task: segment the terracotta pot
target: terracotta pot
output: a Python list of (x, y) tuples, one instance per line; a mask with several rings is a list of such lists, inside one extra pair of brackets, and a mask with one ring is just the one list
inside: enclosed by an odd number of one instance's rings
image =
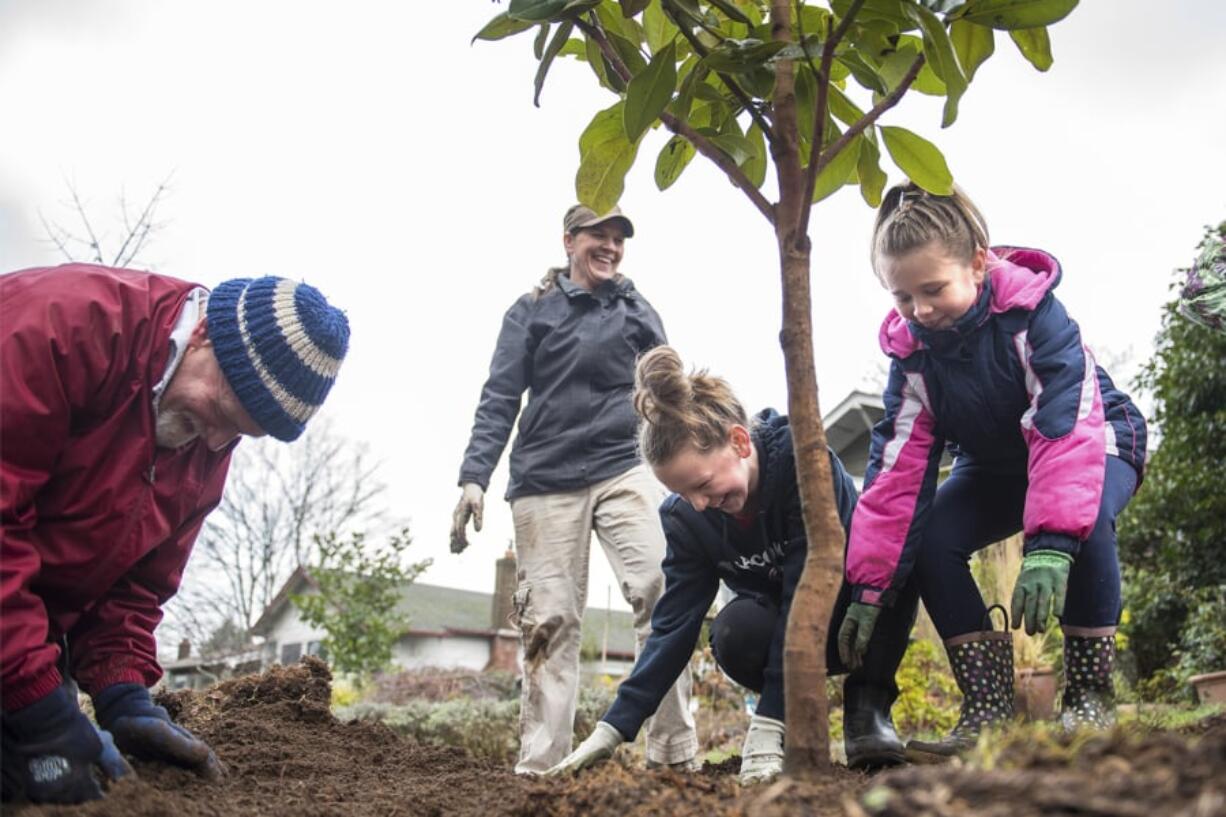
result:
[(1056, 672), (1052, 667), (1022, 667), (1015, 672), (1015, 712), (1027, 721), (1050, 720), (1055, 716), (1057, 684)]
[(1196, 691), (1199, 704), (1226, 704), (1226, 670), (1212, 673), (1194, 676), (1189, 679)]

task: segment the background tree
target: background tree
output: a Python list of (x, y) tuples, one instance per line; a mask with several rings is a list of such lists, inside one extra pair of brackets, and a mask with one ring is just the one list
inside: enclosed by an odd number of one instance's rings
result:
[[(1119, 520), (1119, 545), (1126, 568), (1126, 591), (1129, 620), (1125, 627), (1139, 678), (1152, 680), (1154, 691), (1181, 692), (1187, 675), (1226, 668), (1226, 561), (1222, 557), (1226, 531), (1226, 336), (1191, 322), (1178, 313), (1178, 297), (1165, 304), (1155, 352), (1137, 379), (1137, 387), (1150, 393), (1154, 400), (1151, 453), (1141, 489)], [(1225, 222), (1205, 231), (1226, 237)], [(1179, 269), (1174, 287), (1181, 285), (1188, 272)]]
[[(954, 123), (959, 103), (978, 67), (994, 52), (994, 30), (1005, 30), (1028, 60), (1043, 71), (1053, 62), (1046, 27), (1069, 14), (1078, 0), (831, 0), (828, 7), (796, 0), (513, 0), (490, 22), (475, 37), (493, 41), (535, 28), (534, 50), (540, 62), (534, 83), (537, 103), (551, 63), (561, 54), (587, 62), (601, 86), (617, 95), (617, 101), (597, 114), (579, 138), (578, 200), (602, 213), (617, 203), (645, 131), (662, 124), (674, 134), (656, 159), (655, 180), (662, 191), (674, 182), (697, 152), (716, 164), (774, 228), (782, 278), (781, 335), (801, 497), (810, 546), (806, 566), (791, 609), (785, 653), (787, 738), (785, 772), (807, 774), (830, 763), (824, 655), (827, 622), (841, 571), (844, 538), (834, 504), (812, 352), (809, 219), (811, 206), (846, 184), (858, 184), (868, 205), (878, 206), (887, 177), (880, 165), (883, 148), (902, 172), (931, 193), (950, 193), (953, 179), (942, 154), (932, 143), (907, 129), (878, 122), (911, 89), (945, 98), (942, 126)], [(761, 190), (772, 162), (779, 200), (771, 203)]]
[(164, 225), (156, 219), (158, 208), (169, 191), (172, 176), (168, 175), (155, 189), (142, 207), (136, 212), (130, 207), (125, 193), (121, 191), (118, 202), (119, 225), (122, 229), (114, 238), (106, 231), (95, 228), (96, 218), (91, 216), (74, 183), (66, 182), (71, 201), (66, 205), (72, 210), (76, 226), (68, 228), (58, 221), (50, 221), (40, 212), (40, 218), (49, 241), (54, 245), (66, 261), (81, 261), (117, 267), (130, 267), (148, 247), (151, 238)]
[(190, 567), (192, 578), (183, 582), (181, 592), (168, 605), (168, 628), (200, 645), (209, 640), (219, 626), (227, 621), (246, 634), (296, 567), (309, 567), (316, 558), (317, 535), (346, 535), (356, 530), (382, 534), (391, 524), (382, 498), (386, 487), (378, 477), (378, 466), (365, 443), (356, 443), (338, 434), (327, 417), (316, 417), (299, 440), (290, 446), (270, 439), (247, 439), (235, 449), (222, 502), (208, 517), (196, 543)]
[(385, 546), (373, 548), (366, 543), (364, 534), (356, 532), (343, 539), (332, 532), (314, 537), (318, 559), (316, 566), (307, 569), (316, 592), (292, 595), (291, 600), (300, 610), (303, 621), (326, 630), (327, 635), (323, 643), (331, 665), (336, 671), (354, 673), (364, 679), (390, 664), (392, 647), (408, 624), (408, 618), (395, 610), (405, 588), (432, 563), (429, 559), (405, 566), (404, 555), (412, 541), (406, 528), (389, 537)]

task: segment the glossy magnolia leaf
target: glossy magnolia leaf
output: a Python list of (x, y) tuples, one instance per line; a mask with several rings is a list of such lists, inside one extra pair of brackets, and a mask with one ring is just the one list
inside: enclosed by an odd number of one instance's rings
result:
[[(922, 43), (919, 39), (909, 35), (902, 35), (898, 49), (883, 60), (879, 72), (891, 90), (895, 89), (909, 70), (912, 64), (921, 51)], [(946, 89), (942, 80), (938, 77), (926, 60), (910, 88), (920, 93), (935, 96), (944, 96)]]
[(1043, 27), (1053, 24), (1064, 18), (1076, 8), (1079, 0), (972, 0), (963, 7), (958, 16), (971, 22), (1003, 30), (1025, 29)]
[(518, 20), (510, 17), (508, 13), (504, 12), (491, 19), (473, 38), (474, 43), (477, 39), (492, 41), (499, 40), (533, 27), (533, 22)]
[(855, 173), (862, 144), (865, 140), (861, 137), (857, 137), (848, 144), (821, 170), (816, 179), (812, 201), (815, 203), (829, 196), (850, 180)]
[(632, 78), (627, 87), (624, 112), (624, 122), (627, 138), (633, 142), (657, 120), (671, 99), (676, 86), (675, 47), (671, 44), (652, 58), (647, 67)]
[(949, 195), (952, 191), (952, 177), (945, 159), (937, 147), (927, 140), (904, 128), (896, 126), (880, 126), (880, 131), (891, 158), (903, 173), (923, 189), (938, 195)]
[(955, 21), (950, 28), (950, 38), (959, 61), (965, 72), (968, 82), (972, 80), (979, 66), (991, 56), (994, 51), (994, 34), (991, 28), (960, 19)]
[(883, 95), (888, 93), (886, 82), (858, 51), (848, 50), (836, 58), (839, 63), (843, 64), (862, 87)]
[(595, 12), (602, 26), (607, 34), (614, 34), (633, 43), (636, 50), (644, 41), (642, 29), (637, 20), (627, 18), (617, 11), (616, 6), (612, 6), (606, 3), (600, 3), (595, 5)]
[(664, 13), (659, 3), (651, 3), (643, 13), (643, 27), (649, 50), (654, 54), (671, 42), (679, 35), (679, 29)]
[(857, 171), (862, 197), (869, 206), (876, 208), (880, 205), (884, 188), (887, 181), (887, 174), (880, 168), (880, 152), (878, 147), (871, 139), (865, 138), (862, 142), (857, 165)]
[(558, 53), (558, 56), (572, 56), (577, 58), (578, 60), (586, 62), (587, 60), (586, 44), (584, 39), (580, 38), (570, 38)]
[(627, 18), (633, 17), (648, 8), (650, 4), (650, 0), (619, 0), (621, 7), (623, 16)]
[(624, 92), (626, 85), (612, 68), (604, 56), (598, 43), (592, 39), (585, 39), (585, 45), (587, 61), (603, 86), (619, 94)]
[(711, 6), (715, 7), (731, 20), (746, 25), (753, 25), (753, 22), (739, 9), (731, 2), (727, 0), (708, 0)]
[(696, 25), (702, 26), (708, 24), (707, 20), (701, 11), (696, 0), (661, 0), (661, 4), (672, 16), (679, 25), (685, 25), (691, 28)]
[(738, 75), (741, 86), (750, 96), (760, 99), (769, 99), (773, 92), (776, 77), (773, 68), (766, 66), (762, 66)]
[(832, 115), (849, 126), (854, 124), (865, 116), (864, 112), (856, 105), (835, 85), (830, 85), (828, 95), (828, 106)]
[(724, 92), (707, 81), (695, 83), (693, 87), (694, 96), (699, 99), (706, 101), (724, 104), (728, 103)]
[(739, 40), (729, 38), (722, 41), (704, 58), (704, 62), (711, 70), (719, 72), (736, 73), (746, 72), (753, 68), (763, 66), (781, 50), (785, 47), (786, 43), (775, 41), (763, 41), (751, 38)]
[(797, 65), (794, 87), (794, 92), (796, 100), (796, 113), (799, 138), (802, 144), (802, 154), (808, 156), (808, 145), (812, 141), (814, 126), (817, 83), (810, 66), (806, 63)]
[(696, 153), (694, 146), (686, 139), (680, 136), (673, 136), (666, 144), (657, 157), (654, 175), (655, 182), (659, 190), (663, 191), (670, 187), (677, 179)]
[[(912, 4), (906, 0), (866, 0), (855, 18), (856, 24), (875, 21), (886, 22), (894, 26), (894, 33), (911, 30), (916, 27), (915, 21), (906, 13), (906, 7)], [(853, 0), (832, 0), (831, 6), (838, 18), (844, 18)]]
[(1009, 32), (1012, 39), (1026, 59), (1039, 71), (1047, 71), (1053, 63), (1049, 36), (1045, 27), (1026, 29), (1014, 29)]
[(710, 141), (723, 152), (727, 154), (739, 165), (754, 155), (754, 147), (746, 137), (733, 133), (721, 133), (710, 137)]
[(753, 185), (760, 188), (765, 180), (768, 162), (768, 155), (763, 132), (755, 122), (750, 128), (746, 135), (746, 139), (754, 151), (741, 165), (742, 170)]
[(547, 73), (552, 62), (558, 53), (566, 43), (574, 26), (573, 21), (567, 20), (560, 23), (542, 56), (534, 81), (535, 90), (533, 100), (534, 105), (539, 107), (539, 99)]
[(624, 65), (629, 69), (631, 76), (636, 75), (646, 68), (647, 63), (636, 45), (621, 35), (606, 32), (606, 37), (612, 45)]
[(946, 101), (943, 114), (942, 127), (949, 127), (956, 120), (958, 103), (967, 87), (967, 81), (958, 60), (948, 33), (939, 18), (929, 9), (916, 5), (909, 5), (905, 7), (908, 14), (920, 27), (923, 34), (923, 44), (927, 62), (946, 86)]
[(551, 21), (559, 18), (571, 0), (510, 0), (507, 13), (512, 19), (532, 23)]
[(597, 113), (580, 138), (581, 161), (576, 176), (576, 191), (579, 201), (599, 213), (607, 212), (616, 205), (623, 191), (625, 175), (633, 164), (637, 153), (638, 141), (632, 142), (626, 138), (623, 123), (624, 102), (620, 101), (609, 108)]
[(552, 26), (548, 23), (544, 23), (539, 26), (538, 34), (534, 40), (534, 55), (537, 60), (541, 60), (544, 54), (545, 47), (548, 41), (548, 36)]

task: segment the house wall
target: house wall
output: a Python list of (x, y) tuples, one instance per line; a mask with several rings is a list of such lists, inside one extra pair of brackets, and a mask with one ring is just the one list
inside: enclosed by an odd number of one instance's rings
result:
[[(287, 604), (281, 614), (269, 629), (266, 640), (273, 643), (274, 648), (271, 652), (271, 662), (294, 663), (304, 655), (318, 653), (318, 646), (325, 636), (324, 631), (309, 624), (302, 620), (298, 608), (292, 604)], [(292, 655), (296, 644), (298, 655)]]
[(490, 641), (489, 637), (461, 636), (430, 636), (410, 635), (400, 639), (393, 648), (392, 662), (403, 669), (418, 669), (426, 667), (460, 668), (482, 671), (490, 661)]

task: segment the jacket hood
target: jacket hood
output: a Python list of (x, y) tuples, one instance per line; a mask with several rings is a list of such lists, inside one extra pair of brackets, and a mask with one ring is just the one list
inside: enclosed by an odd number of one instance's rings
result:
[(882, 349), (888, 356), (903, 359), (920, 349), (939, 345), (975, 330), (992, 315), (1019, 308), (1033, 310), (1048, 292), (1057, 286), (1062, 275), (1059, 263), (1053, 256), (1040, 250), (1009, 247), (995, 247), (988, 251), (988, 274), (975, 305), (949, 329), (932, 331), (904, 318), (894, 308), (886, 315), (879, 332), (879, 341)]
[(795, 479), (794, 457), (791, 432), (787, 416), (781, 415), (773, 408), (765, 408), (753, 416), (752, 436), (759, 455), (759, 482), (757, 494), (759, 501), (759, 511), (764, 510), (770, 498), (776, 496), (779, 479)]

